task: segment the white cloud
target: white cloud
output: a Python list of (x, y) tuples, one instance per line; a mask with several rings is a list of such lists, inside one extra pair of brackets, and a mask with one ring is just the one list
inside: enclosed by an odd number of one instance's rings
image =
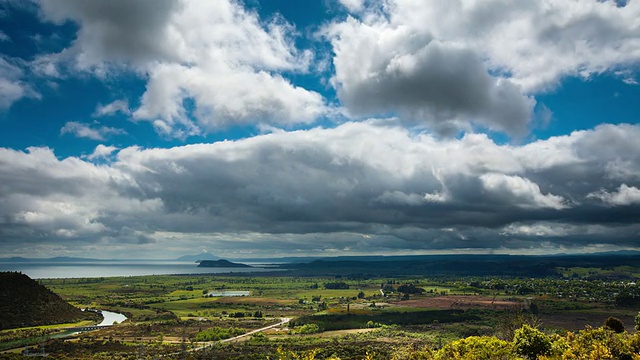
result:
[(102, 144), (98, 144), (92, 153), (86, 157), (89, 160), (93, 160), (101, 158), (106, 158), (110, 156), (114, 151), (118, 150), (118, 148), (114, 146), (107, 146)]
[(25, 97), (40, 98), (40, 94), (38, 93), (22, 80), (23, 72), (20, 68), (10, 63), (2, 57), (0, 57), (0, 111), (8, 109), (15, 102)]
[(483, 185), (485, 190), (490, 192), (497, 197), (505, 199), (510, 204), (516, 204), (525, 208), (550, 208), (558, 210), (565, 208), (564, 200), (561, 196), (557, 196), (552, 194), (542, 194), (538, 185), (525, 178), (518, 176), (511, 176), (503, 174), (487, 173), (479, 177)]
[(512, 235), (521, 236), (544, 237), (563, 237), (581, 232), (580, 230), (584, 228), (578, 226), (565, 224), (545, 223), (535, 223), (531, 224), (513, 223), (515, 224), (510, 224), (501, 230), (500, 234), (504, 236), (514, 236)]
[(105, 105), (99, 104), (94, 112), (93, 116), (97, 117), (110, 116), (119, 113), (126, 115), (130, 115), (131, 111), (129, 107), (128, 101), (123, 99), (119, 99)]
[(353, 12), (357, 12), (361, 10), (362, 10), (365, 1), (363, 0), (339, 0), (340, 3), (344, 6), (350, 11)]
[(330, 25), (324, 30), (333, 44), (335, 72), (333, 83), (342, 102), (352, 114), (363, 115), (398, 113), (406, 120), (421, 121), (441, 131), (467, 130), (474, 124), (513, 134), (522, 134), (529, 125), (535, 94), (554, 88), (559, 81), (568, 76), (588, 77), (605, 72), (624, 73), (640, 62), (640, 31), (636, 23), (640, 15), (640, 4), (634, 1), (619, 7), (612, 1), (579, 0), (559, 0), (543, 2), (489, 1), (388, 0), (369, 3), (354, 17)]
[(640, 204), (640, 189), (633, 186), (629, 186), (625, 184), (621, 184), (617, 191), (611, 192), (604, 190), (597, 191), (590, 194), (586, 197), (594, 198), (598, 199), (607, 204), (615, 206), (626, 206), (636, 204)]
[(92, 127), (91, 125), (78, 122), (72, 121), (68, 122), (61, 128), (60, 133), (61, 135), (70, 134), (80, 138), (88, 138), (93, 140), (102, 141), (106, 140), (107, 137), (112, 135), (125, 134), (124, 130), (111, 127), (101, 126), (96, 127)]
[(435, 38), (445, 41), (458, 42), (481, 53), (491, 70), (502, 72), (529, 91), (550, 86), (566, 75), (589, 76), (640, 61), (640, 34), (635, 22), (640, 14), (640, 5), (632, 1), (622, 8), (613, 1), (602, 1), (584, 0), (578, 1), (560, 0), (545, 2), (506, 2), (500, 1), (478, 2), (454, 1), (445, 3), (434, 1), (396, 0), (390, 2), (394, 21), (432, 33)]
[[(279, 73), (284, 72), (306, 72), (313, 56), (309, 51), (299, 51), (293, 44), (295, 29), (281, 19), (263, 20), (234, 1), (136, 1), (134, 5), (129, 1), (89, 2), (74, 0), (67, 0), (54, 5), (45, 1), (41, 3), (43, 15), (56, 23), (71, 19), (79, 24), (78, 38), (71, 47), (58, 54), (59, 59), (73, 59), (76, 68), (104, 75), (130, 67), (149, 80), (138, 109), (132, 109), (134, 118), (163, 124), (155, 128), (177, 137), (225, 128), (237, 124), (263, 123), (283, 126), (312, 122), (326, 111), (323, 97), (319, 94), (294, 85)], [(185, 105), (189, 100), (194, 104), (193, 108)]]
[(11, 39), (7, 34), (2, 31), (0, 31), (0, 42), (10, 42), (11, 40)]

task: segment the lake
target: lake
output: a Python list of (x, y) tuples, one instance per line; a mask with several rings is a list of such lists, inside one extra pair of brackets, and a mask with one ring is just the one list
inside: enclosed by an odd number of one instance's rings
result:
[(211, 274), (234, 273), (248, 273), (257, 272), (275, 271), (279, 269), (257, 267), (251, 268), (217, 268), (197, 267), (197, 263), (191, 262), (169, 261), (110, 261), (88, 262), (0, 262), (0, 271), (19, 271), (34, 279), (57, 278), (77, 278), (100, 277), (129, 276), (182, 274)]

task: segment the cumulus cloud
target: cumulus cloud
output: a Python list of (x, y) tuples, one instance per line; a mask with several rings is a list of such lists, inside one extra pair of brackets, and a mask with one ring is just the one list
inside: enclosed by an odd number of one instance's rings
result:
[(123, 99), (119, 99), (105, 105), (100, 104), (97, 106), (93, 115), (95, 117), (100, 117), (109, 116), (120, 113), (126, 115), (130, 115), (131, 111), (129, 107), (128, 101)]
[[(300, 254), (378, 251), (391, 253), (427, 250), (475, 249), (479, 251), (534, 251), (538, 249), (567, 249), (578, 246), (633, 246), (638, 227), (640, 179), (612, 180), (608, 165), (614, 158), (638, 168), (640, 152), (633, 141), (640, 136), (640, 127), (633, 125), (609, 125), (520, 146), (498, 145), (482, 134), (469, 134), (459, 139), (412, 133), (403, 128), (366, 123), (346, 123), (336, 128), (272, 133), (242, 140), (182, 146), (167, 149), (130, 147), (118, 150), (102, 145), (97, 147), (91, 157), (108, 156), (107, 161), (96, 164), (76, 158), (57, 159), (49, 148), (31, 148), (24, 152), (0, 148), (0, 231), (5, 239), (19, 239), (23, 242), (45, 239), (56, 244), (125, 244), (170, 246), (178, 243), (223, 248), (230, 252), (254, 249), (256, 254), (296, 248)], [(541, 162), (545, 149), (554, 149), (558, 156)], [(600, 191), (605, 183), (613, 184), (606, 191)], [(608, 151), (593, 152), (594, 146)], [(603, 201), (617, 206), (602, 206)]]
[(60, 133), (61, 135), (70, 134), (80, 138), (86, 138), (99, 141), (104, 141), (109, 136), (119, 134), (125, 134), (124, 130), (111, 127), (103, 126), (99, 126), (93, 127), (88, 124), (73, 121), (69, 121), (61, 128)]
[(110, 156), (114, 151), (118, 150), (118, 148), (114, 146), (107, 146), (102, 144), (98, 144), (92, 153), (86, 157), (89, 160), (94, 160), (102, 158), (106, 158)]
[[(127, 224), (136, 223), (133, 219), (137, 213), (147, 213), (163, 206), (159, 201), (152, 200), (129, 199), (119, 195), (118, 186), (136, 186), (126, 175), (108, 167), (100, 167), (73, 157), (58, 161), (52, 150), (45, 148), (30, 148), (25, 152), (0, 148), (1, 159), (0, 164), (0, 200), (3, 206), (0, 212), (0, 232), (8, 244), (39, 243), (65, 245), (71, 247), (99, 243), (106, 236), (117, 237), (124, 225), (117, 225), (118, 220), (129, 218)], [(103, 220), (103, 216), (111, 219), (108, 225)]]
[(549, 2), (455, 1), (386, 0), (382, 2), (365, 3), (364, 9), (354, 7), (355, 16), (331, 24), (324, 30), (333, 47), (335, 72), (332, 81), (343, 104), (354, 115), (399, 113), (406, 119), (422, 122), (441, 131), (466, 130), (473, 124), (513, 134), (522, 134), (529, 125), (535, 103), (533, 95), (554, 87), (563, 77), (574, 76), (585, 78), (606, 72), (621, 73), (634, 67), (640, 60), (640, 31), (635, 21), (640, 15), (640, 4), (632, 2), (620, 7), (613, 1), (577, 1), (561, 0)]
[(610, 192), (603, 190), (589, 194), (588, 197), (594, 198), (598, 199), (607, 204), (615, 206), (622, 206), (629, 205), (640, 204), (640, 189), (633, 186), (629, 186), (625, 184), (621, 184), (617, 191)]
[(356, 12), (360, 11), (363, 8), (365, 0), (339, 0), (340, 3), (344, 6), (350, 11), (352, 12)]
[(503, 174), (488, 173), (480, 176), (479, 178), (485, 190), (493, 194), (508, 204), (514, 204), (526, 208), (550, 208), (558, 210), (565, 208), (564, 199), (560, 196), (549, 194), (542, 194), (538, 185), (527, 179), (517, 176), (511, 176)]
[(338, 96), (349, 111), (356, 115), (364, 116), (397, 111), (406, 118), (425, 122), (442, 131), (469, 130), (468, 123), (475, 123), (489, 128), (517, 134), (523, 134), (535, 101), (521, 94), (521, 90), (507, 79), (497, 79), (490, 76), (477, 53), (470, 49), (435, 39), (428, 34), (417, 33), (407, 27), (376, 23), (366, 24), (349, 17), (347, 22), (333, 25), (329, 31), (335, 55), (334, 62), (336, 72), (332, 82), (338, 91)]
[(324, 98), (318, 93), (293, 85), (281, 72), (306, 72), (313, 56), (309, 51), (299, 51), (293, 44), (295, 29), (281, 18), (263, 20), (234, 1), (139, 1), (134, 4), (124, 0), (97, 3), (73, 0), (67, 0), (55, 5), (45, 1), (41, 2), (41, 11), (45, 18), (58, 23), (71, 20), (79, 24), (77, 39), (72, 46), (57, 55), (58, 59), (71, 59), (77, 68), (103, 76), (130, 68), (148, 80), (138, 108), (131, 110), (135, 119), (152, 121), (157, 129), (177, 137), (225, 128), (237, 124), (263, 123), (284, 126), (312, 122), (326, 111)]

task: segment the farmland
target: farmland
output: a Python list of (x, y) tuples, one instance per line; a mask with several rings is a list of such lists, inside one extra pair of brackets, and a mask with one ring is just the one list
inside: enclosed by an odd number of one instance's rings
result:
[[(597, 269), (560, 269), (555, 277), (540, 278), (473, 276), (452, 277), (404, 276), (326, 276), (166, 275), (104, 278), (42, 279), (38, 281), (76, 307), (106, 310), (124, 314), (128, 319), (124, 323), (63, 338), (54, 338), (62, 327), (32, 328), (3, 330), (0, 334), (4, 348), (17, 347), (2, 354), (4, 358), (20, 357), (25, 345), (43, 346), (51, 358), (67, 359), (112, 358), (132, 359), (157, 357), (201, 359), (210, 358), (292, 358), (303, 357), (353, 359), (387, 359), (404, 349), (432, 352), (477, 336), (510, 344), (517, 330), (526, 323), (549, 335), (561, 336), (590, 327), (600, 328), (610, 316), (622, 320), (628, 335), (634, 333), (634, 320), (639, 308), (632, 302), (640, 298), (635, 282), (635, 270), (626, 278), (607, 279), (607, 274)], [(280, 323), (285, 318), (289, 323), (228, 342), (220, 340)], [(213, 294), (248, 294), (248, 296), (209, 296)]]

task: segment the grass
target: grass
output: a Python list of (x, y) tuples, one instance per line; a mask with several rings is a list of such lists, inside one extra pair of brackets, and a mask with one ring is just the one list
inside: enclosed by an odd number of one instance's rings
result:
[(19, 330), (23, 330), (46, 329), (61, 329), (71, 327), (79, 327), (83, 326), (92, 325), (96, 323), (89, 320), (83, 320), (83, 321), (72, 323), (55, 324), (51, 325), (45, 325), (29, 327), (16, 328), (12, 329), (0, 330), (0, 334), (13, 331)]
[(400, 311), (396, 308), (382, 311), (356, 311), (348, 313), (344, 311), (335, 312), (329, 311), (319, 315), (304, 316), (297, 319), (293, 322), (292, 326), (298, 326), (311, 323), (318, 325), (322, 330), (338, 330), (360, 328), (366, 328), (369, 322), (385, 325), (412, 325), (431, 324), (435, 322), (442, 323), (473, 321), (481, 319), (478, 315), (460, 310), (432, 310), (407, 308)]

